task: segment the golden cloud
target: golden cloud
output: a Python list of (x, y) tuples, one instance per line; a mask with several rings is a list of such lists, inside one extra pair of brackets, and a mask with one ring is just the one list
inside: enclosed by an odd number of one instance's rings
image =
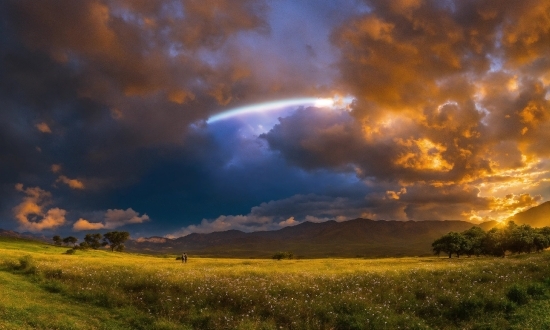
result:
[(65, 219), (66, 211), (59, 208), (53, 208), (43, 213), (43, 208), (50, 203), (51, 195), (49, 192), (43, 190), (38, 187), (24, 189), (23, 184), (19, 183), (15, 187), (17, 191), (25, 193), (27, 197), (24, 197), (22, 202), (13, 209), (15, 217), (19, 223), (19, 228), (25, 230), (36, 232), (44, 230), (56, 228), (65, 224), (66, 220)]
[(73, 189), (84, 189), (85, 187), (82, 181), (81, 181), (77, 179), (70, 179), (64, 175), (60, 175), (62, 176), (59, 176), (56, 182), (61, 182)]
[(81, 218), (73, 224), (73, 230), (77, 231), (94, 230), (102, 229), (105, 227), (103, 223), (97, 223), (89, 222), (89, 221), (82, 218)]
[(50, 128), (47, 123), (43, 122), (36, 124), (35, 126), (40, 132), (45, 133), (52, 133), (52, 132)]

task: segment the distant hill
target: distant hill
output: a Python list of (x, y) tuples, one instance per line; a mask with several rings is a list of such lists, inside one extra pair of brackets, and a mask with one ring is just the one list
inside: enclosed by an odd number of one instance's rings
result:
[[(228, 257), (269, 257), (278, 251), (289, 251), (300, 257), (376, 257), (399, 256), (419, 256), (432, 254), (431, 244), (434, 240), (451, 231), (464, 231), (475, 225), (465, 221), (377, 221), (359, 218), (342, 222), (330, 221), (319, 223), (308, 222), (274, 231), (267, 231), (246, 233), (236, 230), (232, 230), (207, 234), (193, 234), (175, 239), (169, 239), (157, 237), (129, 241), (126, 245), (127, 249), (133, 251), (165, 253), (187, 253), (193, 255)], [(478, 225), (485, 230), (492, 228), (497, 222), (488, 222)]]
[(550, 226), (550, 200), (537, 206), (529, 209), (525, 211), (518, 213), (508, 219), (518, 224), (528, 224), (534, 227), (539, 227)]
[(15, 231), (0, 229), (0, 236), (7, 237), (20, 238), (34, 240), (50, 243), (52, 242), (52, 238), (48, 238), (43, 235), (35, 234), (26, 232), (22, 233), (17, 232)]

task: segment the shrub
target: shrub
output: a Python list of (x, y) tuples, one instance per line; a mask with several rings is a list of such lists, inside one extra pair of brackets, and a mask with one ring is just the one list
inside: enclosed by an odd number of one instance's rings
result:
[(456, 320), (466, 320), (471, 318), (479, 314), (483, 309), (483, 303), (480, 299), (474, 298), (469, 298), (460, 301), (456, 306), (453, 306), (449, 312), (449, 319)]
[(28, 274), (34, 274), (38, 271), (36, 263), (32, 256), (28, 255), (24, 256), (19, 259), (19, 264), (20, 265), (16, 266), (16, 269)]
[(61, 278), (63, 273), (62, 269), (48, 269), (44, 271), (44, 277), (48, 279), (59, 279)]
[(518, 304), (518, 305), (522, 305), (528, 302), (529, 298), (529, 296), (525, 288), (518, 285), (513, 285), (508, 291), (506, 295), (509, 300)]
[(531, 296), (536, 299), (540, 299), (544, 297), (545, 295), (545, 287), (543, 284), (539, 283), (533, 283), (527, 286), (527, 293)]
[(63, 284), (58, 281), (54, 281), (48, 281), (41, 285), (46, 290), (51, 293), (60, 293), (64, 292), (64, 288)]
[(278, 260), (285, 259), (293, 259), (293, 257), (294, 257), (292, 252), (276, 252), (272, 257), (272, 259)]

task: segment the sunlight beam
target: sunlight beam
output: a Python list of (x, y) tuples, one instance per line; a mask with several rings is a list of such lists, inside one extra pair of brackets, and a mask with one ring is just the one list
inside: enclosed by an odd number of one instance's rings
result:
[(207, 121), (207, 123), (211, 123), (230, 118), (254, 113), (263, 113), (275, 110), (278, 110), (289, 107), (304, 106), (308, 105), (322, 108), (331, 107), (335, 104), (333, 98), (294, 98), (292, 99), (288, 99), (265, 102), (230, 109), (210, 117)]

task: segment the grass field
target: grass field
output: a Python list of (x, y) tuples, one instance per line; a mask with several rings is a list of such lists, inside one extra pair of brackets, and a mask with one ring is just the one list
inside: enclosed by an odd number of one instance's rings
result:
[(78, 251), (73, 255), (63, 254), (68, 248), (0, 237), (0, 329), (546, 329), (550, 328), (550, 253), (545, 253), (495, 258), (436, 258), (281, 260), (190, 258), (186, 265), (176, 261), (174, 256), (160, 257), (103, 251)]

